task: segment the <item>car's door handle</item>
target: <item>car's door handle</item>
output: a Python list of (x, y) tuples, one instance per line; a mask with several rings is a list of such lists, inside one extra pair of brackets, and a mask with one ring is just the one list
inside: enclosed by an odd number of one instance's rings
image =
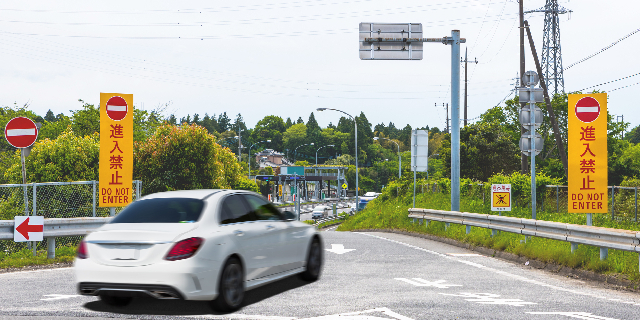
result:
[(270, 230), (275, 229), (275, 226), (271, 225), (267, 225), (266, 228), (267, 226), (267, 230)]
[(236, 230), (232, 232), (237, 236), (242, 236), (245, 234), (240, 230)]

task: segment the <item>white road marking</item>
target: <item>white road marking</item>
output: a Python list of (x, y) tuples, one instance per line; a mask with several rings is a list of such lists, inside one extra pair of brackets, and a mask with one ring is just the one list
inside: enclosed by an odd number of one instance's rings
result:
[(393, 279), (398, 280), (406, 282), (411, 284), (415, 286), (426, 286), (428, 287), (447, 288), (455, 286), (461, 286), (463, 285), (449, 284), (444, 284), (445, 280), (428, 281), (420, 278), (411, 278), (414, 280), (410, 280), (405, 278), (395, 278)]
[(520, 306), (538, 304), (531, 302), (526, 302), (522, 300), (518, 299), (498, 299), (500, 295), (488, 293), (470, 293), (452, 294), (438, 293), (442, 295), (470, 298), (471, 299), (464, 299), (467, 301), (476, 302), (482, 304), (503, 305)]
[(587, 320), (617, 320), (619, 319), (612, 318), (608, 318), (604, 317), (596, 316), (590, 313), (582, 312), (525, 312), (529, 314), (544, 315), (561, 315), (569, 317)]
[(67, 299), (72, 298), (81, 297), (81, 295), (70, 295), (54, 294), (51, 294), (47, 295), (43, 295), (46, 297), (50, 297), (52, 298), (47, 298), (41, 299), (39, 300), (46, 301), (56, 300)]
[(327, 251), (332, 252), (338, 254), (343, 254), (347, 252), (353, 251), (356, 249), (345, 249), (343, 245), (341, 244), (332, 244), (332, 249), (324, 249)]
[[(595, 293), (585, 292), (577, 290), (569, 289), (549, 284), (522, 276), (517, 275), (493, 268), (469, 261), (457, 259), (451, 256), (415, 246), (402, 242), (360, 232), (354, 232), (354, 233), (368, 236), (395, 243), (428, 253), (465, 264), (487, 271), (493, 272), (508, 277), (525, 282), (561, 291), (607, 300), (608, 298), (599, 295)], [(640, 305), (640, 303), (636, 303), (635, 305)]]
[[(286, 317), (254, 315), (234, 314), (227, 315), (222, 318), (226, 319), (243, 319), (276, 320), (327, 320), (332, 319), (355, 320), (415, 320), (392, 311), (385, 307), (381, 308), (376, 308), (367, 310), (323, 316), (307, 318)], [(221, 315), (196, 315), (192, 316), (184, 316), (191, 318), (202, 318), (221, 319)], [(380, 316), (385, 316), (384, 318)]]
[(56, 271), (73, 269), (73, 267), (66, 267), (62, 268), (44, 269), (34, 270), (24, 271), (8, 272), (4, 273), (0, 273), (0, 276), (7, 275), (11, 275), (29, 273), (34, 273), (43, 272)]
[(456, 257), (484, 257), (484, 256), (479, 254), (465, 253), (448, 253), (448, 255)]

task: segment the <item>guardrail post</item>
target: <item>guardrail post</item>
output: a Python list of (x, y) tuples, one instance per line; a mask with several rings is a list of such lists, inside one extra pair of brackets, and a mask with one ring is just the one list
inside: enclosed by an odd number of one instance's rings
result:
[(469, 234), (471, 231), (471, 226), (466, 226), (466, 234)]
[(412, 224), (413, 223), (417, 222), (416, 221), (416, 218), (413, 218)]
[(608, 256), (608, 249), (606, 248), (600, 248), (600, 260), (605, 260)]
[(109, 208), (110, 210), (110, 215), (111, 217), (115, 216), (115, 207), (111, 207)]
[(590, 213), (585, 214), (587, 215), (587, 226), (592, 226), (592, 214)]
[(422, 225), (424, 219), (419, 219), (418, 225)]
[(425, 228), (428, 227), (428, 226), (430, 222), (430, 220), (424, 219), (425, 223)]
[(571, 253), (573, 253), (577, 250), (578, 246), (578, 244), (576, 243), (571, 243)]
[(492, 228), (492, 233), (491, 237), (495, 237), (497, 234), (497, 230), (493, 229)]
[(54, 259), (55, 257), (55, 237), (48, 237), (47, 240), (47, 258), (50, 259)]
[(450, 225), (447, 221), (445, 224), (445, 231), (447, 231)]

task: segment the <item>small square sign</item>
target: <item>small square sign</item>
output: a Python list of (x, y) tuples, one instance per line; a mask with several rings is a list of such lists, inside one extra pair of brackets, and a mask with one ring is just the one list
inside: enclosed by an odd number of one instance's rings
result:
[(491, 210), (494, 211), (511, 211), (511, 184), (493, 184), (491, 188), (491, 197), (492, 201)]

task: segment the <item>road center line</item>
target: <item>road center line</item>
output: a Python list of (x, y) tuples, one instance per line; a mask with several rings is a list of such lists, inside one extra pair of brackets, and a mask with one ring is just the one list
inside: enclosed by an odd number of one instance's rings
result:
[[(354, 232), (352, 233), (360, 234), (392, 242), (415, 249), (422, 251), (448, 259), (481, 269), (499, 274), (508, 277), (525, 282), (549, 288), (561, 291), (573, 293), (605, 300), (609, 300), (609, 298), (600, 295), (596, 293), (592, 293), (569, 289), (549, 284), (522, 276), (513, 274), (508, 272), (485, 266), (481, 264), (469, 261), (457, 259), (455, 257), (433, 251), (395, 240), (360, 232)], [(620, 300), (614, 302), (626, 303), (630, 303)], [(635, 304), (637, 302), (630, 302)]]

